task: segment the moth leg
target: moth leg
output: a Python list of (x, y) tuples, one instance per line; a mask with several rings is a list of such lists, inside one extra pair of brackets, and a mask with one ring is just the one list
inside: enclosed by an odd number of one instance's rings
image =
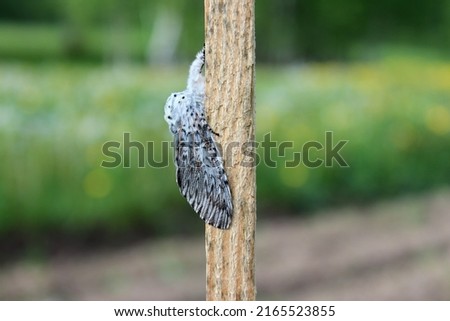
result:
[(204, 43), (201, 53), (201, 58), (202, 62), (203, 62), (201, 66), (200, 71), (201, 72), (205, 64), (205, 45)]
[(215, 135), (219, 137), (220, 137), (220, 134), (216, 132), (211, 128), (209, 124), (206, 123), (204, 126), (204, 129), (208, 130)]

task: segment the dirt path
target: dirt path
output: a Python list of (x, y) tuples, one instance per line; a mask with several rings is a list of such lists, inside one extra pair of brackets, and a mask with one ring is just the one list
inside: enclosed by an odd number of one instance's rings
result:
[[(325, 212), (316, 219), (306, 220), (292, 219), (274, 222), (260, 222), (257, 237), (257, 270), (258, 300), (450, 300), (450, 189), (428, 195), (381, 203), (363, 208), (351, 208)], [(56, 258), (45, 263), (19, 262), (0, 269), (0, 300), (40, 300), (45, 299), (90, 300), (204, 300), (204, 247), (202, 239), (175, 239), (152, 241), (115, 251), (90, 254), (86, 256)]]

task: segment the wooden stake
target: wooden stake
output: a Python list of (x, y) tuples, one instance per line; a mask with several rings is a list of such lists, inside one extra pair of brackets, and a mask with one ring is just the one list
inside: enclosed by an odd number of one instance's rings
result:
[(254, 300), (256, 295), (254, 250), (255, 240), (256, 206), (256, 171), (252, 157), (244, 156), (244, 151), (249, 150), (254, 139), (255, 125), (254, 91), (255, 71), (255, 33), (254, 0), (205, 0), (206, 56), (206, 95), (205, 106), (209, 123), (214, 130), (220, 134), (216, 141), (222, 146), (222, 151), (233, 197), (234, 212), (231, 229), (223, 231), (207, 225), (205, 233), (206, 261), (206, 300)]

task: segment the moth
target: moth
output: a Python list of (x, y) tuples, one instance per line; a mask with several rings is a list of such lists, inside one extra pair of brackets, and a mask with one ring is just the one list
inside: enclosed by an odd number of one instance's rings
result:
[(199, 216), (207, 223), (219, 229), (228, 229), (231, 223), (233, 208), (231, 192), (227, 176), (220, 153), (214, 138), (218, 134), (214, 132), (207, 122), (205, 115), (204, 103), (205, 97), (205, 78), (202, 72), (205, 62), (205, 47), (196, 56), (190, 67), (187, 83), (187, 87), (184, 91), (173, 93), (167, 99), (164, 109), (164, 118), (169, 125), (169, 129), (173, 136), (174, 158), (176, 169), (176, 179), (180, 192)]

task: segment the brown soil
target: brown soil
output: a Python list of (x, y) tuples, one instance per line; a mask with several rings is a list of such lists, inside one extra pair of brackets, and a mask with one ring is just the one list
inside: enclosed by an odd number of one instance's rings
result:
[[(256, 271), (258, 299), (263, 300), (450, 300), (450, 190), (445, 190), (428, 195), (380, 203), (362, 208), (356, 207), (324, 212), (312, 219), (285, 219), (281, 221), (258, 221)], [(203, 300), (205, 295), (204, 246), (202, 238), (190, 239), (171, 238), (166, 240), (150, 241), (113, 251), (93, 252), (87, 255), (60, 256), (41, 263), (21, 261), (2, 267), (0, 271), (0, 299), (5, 300)]]

